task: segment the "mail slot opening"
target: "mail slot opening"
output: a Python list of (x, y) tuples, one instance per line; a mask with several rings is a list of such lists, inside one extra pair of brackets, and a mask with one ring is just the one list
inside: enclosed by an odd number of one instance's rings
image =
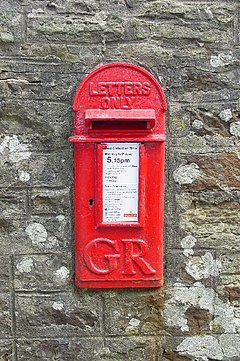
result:
[(142, 130), (151, 129), (151, 123), (146, 121), (110, 121), (112, 122), (106, 121), (92, 121), (90, 125), (90, 128), (94, 130)]
[(107, 131), (119, 131), (142, 130), (149, 130), (153, 128), (155, 124), (155, 110), (151, 109), (143, 109), (121, 110), (108, 110), (90, 109), (85, 111), (85, 125), (89, 130), (96, 131), (106, 130)]

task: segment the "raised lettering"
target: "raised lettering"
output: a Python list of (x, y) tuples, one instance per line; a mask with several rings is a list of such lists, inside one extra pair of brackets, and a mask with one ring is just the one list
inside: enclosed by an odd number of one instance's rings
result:
[[(133, 275), (137, 274), (136, 273), (135, 267), (137, 266), (142, 272), (143, 273), (147, 275), (151, 275), (156, 273), (156, 270), (150, 266), (146, 260), (143, 257), (147, 252), (149, 248), (147, 244), (142, 240), (132, 240), (124, 239), (126, 240), (122, 240), (122, 242), (125, 248), (124, 269), (121, 274)], [(138, 251), (135, 251), (137, 247)]]
[(133, 83), (131, 82), (126, 82), (125, 85), (125, 89), (124, 87), (125, 91), (125, 95), (133, 95)]
[(90, 82), (89, 85), (89, 95), (92, 96), (105, 96), (112, 97), (125, 96), (133, 96), (131, 95), (138, 96), (144, 95), (146, 96), (150, 94), (151, 90), (151, 84), (148, 82), (142, 82), (144, 83), (138, 82), (100, 82), (96, 83)]
[(136, 95), (142, 95), (142, 84), (139, 82), (134, 82), (133, 85), (133, 94)]
[(121, 102), (120, 97), (112, 97), (110, 98), (111, 100), (111, 108), (120, 109), (121, 105)]
[[(109, 274), (116, 270), (118, 266), (118, 260), (120, 256), (118, 252), (118, 245), (116, 240), (111, 240), (101, 238), (95, 239), (86, 245), (84, 252), (84, 260), (87, 267), (90, 271), (96, 274), (104, 275)], [(110, 253), (113, 249), (114, 254), (102, 254), (100, 258), (95, 256), (97, 252), (101, 246), (101, 244), (105, 246), (109, 246)]]
[(114, 96), (116, 92), (116, 83), (114, 82), (106, 82), (106, 86), (108, 87), (108, 92), (109, 96)]
[(107, 95), (106, 84), (105, 82), (99, 82), (98, 85), (98, 91), (99, 95)]
[(110, 108), (111, 100), (109, 97), (105, 97), (101, 99), (100, 108), (103, 109), (108, 109)]
[(130, 97), (132, 98), (129, 97), (127, 97), (125, 98), (126, 102), (126, 107), (124, 108), (128, 109), (132, 109), (134, 100), (135, 100), (135, 97)]
[(89, 85), (89, 95), (92, 96), (98, 95), (98, 93), (96, 89), (94, 89), (94, 83), (90, 82)]
[(142, 89), (142, 94), (145, 95), (149, 95), (151, 90), (151, 86), (150, 83), (146, 82), (143, 82)]
[(123, 95), (123, 92), (124, 82), (118, 82), (116, 83), (117, 89), (117, 93), (119, 96)]

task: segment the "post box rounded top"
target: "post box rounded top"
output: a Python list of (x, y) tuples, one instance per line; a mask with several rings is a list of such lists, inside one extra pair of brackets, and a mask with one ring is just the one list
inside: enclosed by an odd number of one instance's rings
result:
[[(78, 87), (74, 97), (73, 110), (76, 112), (83, 107), (88, 107), (86, 102), (84, 106), (83, 100), (86, 94), (90, 97), (89, 100), (96, 100), (97, 97), (101, 102), (101, 98), (122, 97), (127, 96), (136, 98), (143, 96), (150, 96), (150, 93), (157, 93), (158, 100), (157, 104), (158, 108), (160, 101), (162, 111), (166, 111), (167, 107), (165, 96), (163, 91), (159, 83), (151, 73), (142, 67), (137, 65), (125, 62), (114, 62), (104, 65), (100, 65), (85, 77)], [(103, 100), (102, 107), (108, 107), (107, 100), (105, 105)], [(127, 109), (128, 104), (125, 104), (126, 108)], [(113, 103), (112, 108), (115, 107)], [(124, 104), (122, 104), (123, 108)]]
[(137, 65), (123, 62), (116, 62), (99, 66), (85, 77), (78, 87), (74, 98), (73, 109), (75, 113), (74, 132), (78, 137), (70, 137), (70, 141), (78, 141), (80, 136), (85, 139), (103, 135), (107, 137), (119, 134), (129, 136), (133, 134), (137, 135), (144, 134), (149, 138), (161, 134), (164, 138), (164, 113), (167, 108), (165, 97), (161, 86), (154, 76), (147, 70)]

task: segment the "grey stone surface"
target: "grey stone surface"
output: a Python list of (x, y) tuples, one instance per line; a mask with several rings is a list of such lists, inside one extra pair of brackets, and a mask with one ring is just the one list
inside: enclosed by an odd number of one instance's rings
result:
[[(134, 0), (2, 0), (0, 4), (0, 229), (0, 361), (38, 360), (135, 361), (206, 361), (210, 359), (229, 361), (239, 360), (240, 300), (239, 267), (239, 64), (239, 1), (209, 0), (202, 1)], [(167, 99), (169, 111), (166, 116), (167, 136), (165, 202), (165, 254), (164, 265), (165, 287), (154, 290), (130, 290), (78, 291), (74, 285), (73, 198), (73, 146), (67, 143), (73, 122), (72, 102), (78, 83), (97, 65), (113, 61), (129, 61), (147, 68), (162, 84)]]
[(23, 41), (24, 37), (25, 28), (24, 25), (24, 18), (23, 14), (16, 12), (13, 11), (13, 9), (8, 9), (11, 10), (3, 13), (2, 13), (0, 25), (1, 29), (0, 41), (3, 45), (16, 42), (17, 43)]
[(239, 252), (222, 252), (220, 258), (222, 266), (221, 271), (222, 274), (235, 274), (239, 272), (240, 275), (240, 270), (238, 270), (238, 267), (240, 255)]
[(119, 361), (132, 360), (136, 361), (147, 360), (152, 361), (156, 359), (155, 350), (155, 342), (154, 338), (146, 337), (138, 337), (134, 336), (130, 338), (116, 338), (106, 339), (105, 346), (101, 338), (85, 338), (80, 341), (76, 339), (72, 339), (71, 341), (61, 339), (43, 340), (42, 341), (36, 340), (29, 342), (20, 341), (18, 345), (18, 356), (19, 360), (25, 360), (30, 357), (34, 361), (42, 360), (43, 358), (49, 361), (61, 356), (61, 360), (69, 360), (73, 354), (76, 355), (74, 360), (104, 361), (108, 360)]
[(0, 128), (1, 130), (1, 134), (12, 136), (17, 134), (19, 138), (26, 141), (30, 150), (38, 149), (42, 151), (48, 149), (50, 150), (61, 147), (67, 147), (67, 138), (71, 124), (71, 111), (70, 106), (59, 102), (37, 101), (25, 101), (17, 99), (9, 99), (1, 102), (0, 110), (1, 122)]
[(238, 225), (239, 209), (238, 196), (237, 192), (232, 199), (224, 192), (214, 192), (214, 196), (212, 199), (213, 192), (209, 192), (209, 196), (207, 196), (207, 191), (203, 194), (194, 195), (194, 201), (190, 203), (187, 209), (182, 212), (180, 224), (182, 229), (190, 233), (194, 234), (197, 239), (197, 246), (201, 248), (223, 249), (230, 250), (228, 249), (239, 250), (239, 229)]
[(118, 293), (111, 295), (105, 294), (105, 317), (108, 321), (106, 327), (106, 333), (110, 335), (125, 335), (129, 336), (134, 335), (147, 335), (164, 333), (164, 328), (162, 304), (164, 296), (164, 293), (160, 291), (156, 293), (149, 291), (143, 292), (145, 293), (129, 291), (130, 292)]
[(25, 215), (27, 214), (28, 206), (27, 208), (28, 203), (27, 198), (28, 198), (27, 191), (25, 190), (11, 190), (7, 188), (3, 189), (0, 189), (0, 207), (1, 217), (4, 217), (13, 218), (19, 215), (20, 214)]
[(120, 360), (120, 361), (129, 360), (137, 360), (135, 361), (147, 360), (151, 361), (156, 360), (155, 339), (150, 337), (145, 337), (134, 336), (130, 337), (126, 337), (106, 339), (106, 347), (103, 353), (103, 356), (99, 358), (99, 360), (106, 361), (110, 359), (115, 361)]
[(12, 325), (11, 320), (10, 301), (10, 296), (6, 293), (0, 293), (0, 308), (1, 312), (0, 323), (0, 336), (2, 339), (6, 338), (10, 338), (12, 335)]
[(35, 253), (40, 254), (61, 252), (65, 252), (71, 249), (71, 243), (72, 237), (70, 217), (61, 214), (56, 216), (34, 216), (29, 219), (25, 218), (20, 219), (16, 218), (1, 218), (0, 224), (1, 228), (1, 232), (0, 237), (2, 249), (2, 254), (30, 254)]
[(39, 338), (71, 337), (74, 333), (74, 337), (89, 336), (99, 336), (99, 333), (102, 326), (101, 313), (101, 303), (98, 296), (77, 293), (73, 294), (67, 293), (45, 294), (32, 295), (24, 294), (16, 294), (16, 332), (18, 337), (32, 338), (41, 337)]
[(14, 259), (14, 286), (16, 291), (56, 291), (70, 289), (70, 285), (72, 276), (72, 272), (70, 269), (71, 260), (70, 255), (65, 254), (62, 252), (61, 254), (41, 255), (38, 256), (34, 255), (21, 256)]
[(65, 339), (47, 339), (26, 341), (20, 341), (18, 344), (18, 360), (22, 360), (40, 361), (44, 360), (48, 361), (57, 360), (68, 361), (72, 359), (74, 354), (74, 360), (78, 361), (87, 360), (85, 361), (102, 360), (97, 356), (99, 352), (103, 347), (104, 343), (102, 338), (87, 338), (87, 337), (80, 340), (75, 338), (69, 340)]
[(68, 214), (70, 206), (70, 189), (66, 188), (61, 190), (55, 189), (37, 189), (32, 191), (30, 202), (31, 212), (33, 214), (52, 214), (61, 215)]
[(1, 264), (0, 271), (0, 292), (9, 292), (10, 290), (10, 275), (11, 265), (11, 261), (10, 257), (2, 256), (0, 256), (0, 266)]
[[(71, 184), (72, 176), (71, 172), (72, 160), (72, 152), (69, 150), (64, 150), (60, 149), (54, 152), (48, 153), (31, 153), (26, 143), (20, 143), (18, 139), (14, 136), (9, 138), (4, 138), (3, 142), (7, 143), (8, 141), (17, 140), (17, 144), (18, 148), (13, 148), (5, 147), (3, 156), (1, 157), (0, 162), (2, 161), (2, 171), (0, 177), (1, 184), (5, 187), (9, 186), (14, 187), (26, 185), (29, 186), (40, 186), (55, 187), (68, 186)], [(28, 174), (27, 178), (21, 176), (26, 173)], [(22, 151), (22, 147), (24, 147)]]
[(12, 341), (10, 340), (1, 340), (0, 343), (0, 359), (2, 359), (2, 361), (9, 360), (11, 361), (14, 360), (15, 354), (15, 350), (14, 352)]

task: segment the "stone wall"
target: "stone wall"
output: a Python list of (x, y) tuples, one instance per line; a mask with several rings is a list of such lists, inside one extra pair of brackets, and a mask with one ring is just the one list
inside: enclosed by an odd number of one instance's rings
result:
[[(1, 246), (0, 265), (0, 360), (35, 361), (39, 360), (104, 361), (110, 360), (135, 361), (240, 360), (240, 313), (239, 309), (240, 287), (239, 252), (239, 166), (238, 151), (240, 133), (239, 102), (239, 1), (157, 0), (1, 0), (0, 69), (1, 118), (0, 161)], [(73, 229), (73, 150), (67, 139), (74, 119), (71, 108), (74, 93), (80, 81), (98, 64), (117, 60), (131, 62), (144, 66), (159, 78), (166, 94), (169, 110), (166, 121), (167, 130), (165, 230), (165, 286), (157, 290), (123, 290), (91, 291), (76, 289), (72, 281), (74, 273)]]

